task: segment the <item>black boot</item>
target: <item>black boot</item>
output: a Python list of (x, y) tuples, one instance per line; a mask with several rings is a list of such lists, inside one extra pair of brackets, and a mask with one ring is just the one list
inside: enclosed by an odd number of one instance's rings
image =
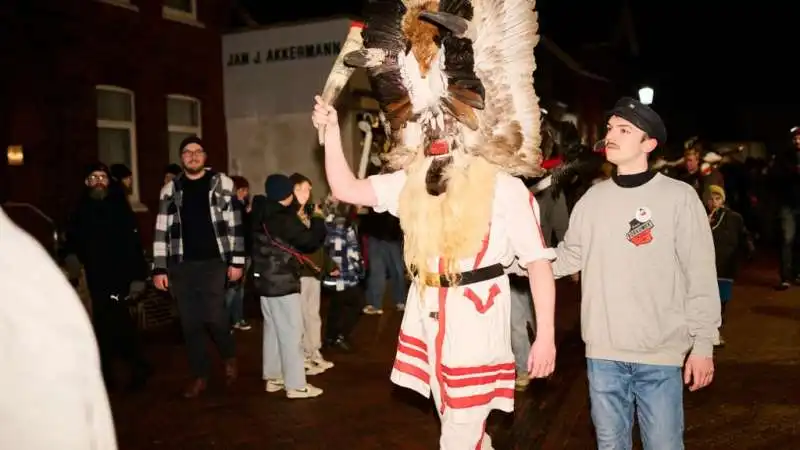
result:
[(340, 335), (334, 342), (334, 346), (340, 350), (346, 352), (352, 352), (353, 349), (352, 346), (345, 337)]

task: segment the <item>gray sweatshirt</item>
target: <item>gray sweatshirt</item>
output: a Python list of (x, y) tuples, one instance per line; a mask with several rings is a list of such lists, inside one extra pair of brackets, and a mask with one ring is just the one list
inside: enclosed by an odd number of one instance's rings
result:
[(682, 366), (687, 351), (699, 356), (712, 356), (721, 320), (713, 241), (707, 214), (695, 191), (687, 184), (659, 174), (639, 187), (622, 188), (609, 179), (594, 185), (576, 204), (564, 239), (558, 246), (553, 267), (556, 278), (582, 271), (582, 334), (588, 358), (658, 365)]

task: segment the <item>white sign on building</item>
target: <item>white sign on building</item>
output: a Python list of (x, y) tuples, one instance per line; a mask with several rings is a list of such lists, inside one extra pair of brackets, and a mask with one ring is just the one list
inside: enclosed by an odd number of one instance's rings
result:
[[(311, 178), (319, 195), (328, 191), (324, 176), (323, 153), (310, 119), (314, 102), (313, 97), (321, 91), (349, 29), (350, 19), (334, 19), (326, 21), (305, 23), (233, 33), (223, 36), (224, 87), (230, 173), (247, 177), (255, 194), (263, 192), (263, 182), (269, 174), (279, 172), (288, 175), (297, 171)], [(357, 135), (343, 131), (345, 151), (352, 164)], [(354, 128), (349, 114), (340, 114), (343, 130)]]

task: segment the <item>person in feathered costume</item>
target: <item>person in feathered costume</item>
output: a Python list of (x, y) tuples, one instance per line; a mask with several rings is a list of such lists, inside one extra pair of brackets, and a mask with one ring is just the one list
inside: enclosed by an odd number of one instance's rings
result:
[(538, 36), (533, 2), (525, 0), (420, 1), (416, 0), (384, 0), (369, 3), (361, 48), (350, 51), (340, 59), (346, 66), (366, 68), (380, 106), (392, 148), (386, 155), (387, 168), (395, 171), (357, 180), (343, 154), (337, 115), (328, 98), (318, 97), (312, 120), (324, 137), (326, 173), (333, 195), (343, 201), (398, 215), (405, 235), (404, 256), (413, 280), (402, 324), (391, 381), (434, 399), (442, 421), (440, 448), (450, 450), (492, 448), (484, 424), (491, 410), (513, 411), (515, 366), (510, 344), (509, 272), (528, 275), (536, 309), (537, 336), (529, 354), (528, 371), (530, 377), (547, 377), (555, 367), (554, 320), (555, 290), (551, 267), (554, 251), (546, 246), (540, 230), (538, 204), (518, 177), (541, 174), (538, 100), (533, 89), (534, 49)]

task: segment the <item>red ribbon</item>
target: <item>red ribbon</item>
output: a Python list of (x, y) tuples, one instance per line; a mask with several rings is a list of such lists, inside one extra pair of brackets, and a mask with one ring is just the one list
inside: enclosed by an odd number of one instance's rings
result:
[(542, 163), (542, 168), (546, 170), (550, 170), (554, 168), (559, 166), (562, 162), (562, 158), (559, 156), (557, 157), (546, 160), (545, 159)]

